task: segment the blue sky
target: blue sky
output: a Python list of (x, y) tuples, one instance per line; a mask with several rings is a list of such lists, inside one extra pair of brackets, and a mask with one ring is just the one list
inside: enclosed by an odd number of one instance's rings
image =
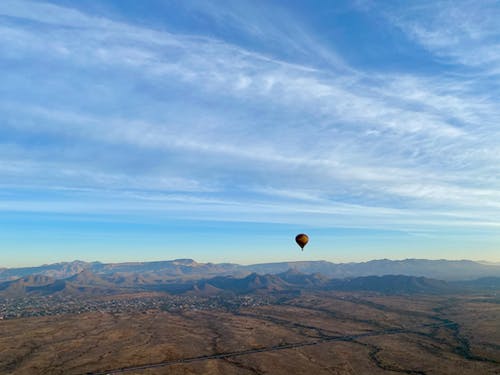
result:
[[(377, 258), (437, 258), (500, 261), (500, 3), (496, 1), (381, 1), (155, 1), (41, 1), (1, 0), (0, 13), (0, 266), (19, 266), (77, 259), (111, 262), (189, 257), (200, 261), (252, 263), (287, 260), (362, 261)], [(297, 232), (308, 232), (312, 241), (302, 254), (292, 240)]]

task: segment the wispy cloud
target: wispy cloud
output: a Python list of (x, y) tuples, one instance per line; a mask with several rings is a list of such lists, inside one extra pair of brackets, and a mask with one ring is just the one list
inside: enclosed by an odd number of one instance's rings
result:
[(412, 38), (437, 55), (443, 58), (448, 58), (465, 65), (476, 68), (482, 68), (484, 73), (495, 74), (500, 73), (498, 69), (500, 64), (500, 31), (498, 27), (498, 19), (500, 15), (500, 9), (496, 0), (478, 2), (467, 0), (448, 2), (424, 1), (401, 8), (396, 8), (395, 12), (386, 9), (389, 18)]
[[(306, 213), (312, 222), (324, 225), (429, 227), (433, 224), (495, 226), (499, 219), (497, 214), (481, 220), (481, 212), (490, 214), (498, 207), (500, 183), (500, 160), (498, 119), (500, 115), (495, 90), (484, 90), (475, 76), (459, 77), (460, 69), (445, 75), (417, 72), (369, 72), (351, 67), (336, 49), (297, 24), (292, 13), (287, 11), (285, 26), (280, 25), (271, 8), (254, 8), (249, 14), (242, 2), (222, 9), (215, 3), (188, 3), (186, 7), (259, 42), (259, 48), (217, 35), (188, 34), (150, 28), (45, 2), (5, 1), (0, 2), (0, 63), (10, 68), (0, 95), (2, 148), (0, 152), (0, 180), (3, 187), (58, 191), (71, 188), (86, 194), (87, 203), (68, 203), (71, 193), (49, 202), (35, 199), (3, 201), (1, 209), (63, 210), (66, 205), (75, 211), (125, 208), (131, 211), (169, 211), (185, 216), (262, 221), (289, 222), (290, 212)], [(493, 73), (497, 57), (480, 52), (495, 46), (497, 29), (492, 18), (479, 27), (464, 9), (455, 11), (445, 25), (438, 22), (446, 12), (441, 6), (429, 4), (392, 12), (382, 9), (390, 20), (414, 40), (438, 55), (478, 69), (477, 75)], [(467, 50), (468, 44), (482, 42), (482, 49)], [(473, 61), (474, 51), (482, 56)], [(322, 63), (314, 63), (315, 55)]]

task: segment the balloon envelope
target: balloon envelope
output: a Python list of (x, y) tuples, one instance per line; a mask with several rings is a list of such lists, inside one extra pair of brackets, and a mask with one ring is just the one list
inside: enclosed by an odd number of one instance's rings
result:
[(298, 234), (295, 238), (296, 243), (300, 246), (303, 251), (304, 246), (308, 243), (309, 239), (309, 237), (305, 234)]

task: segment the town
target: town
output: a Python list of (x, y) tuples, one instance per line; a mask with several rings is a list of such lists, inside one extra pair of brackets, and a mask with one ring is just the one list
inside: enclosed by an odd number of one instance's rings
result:
[(125, 313), (138, 312), (149, 313), (162, 310), (171, 312), (180, 311), (218, 310), (235, 311), (242, 307), (253, 307), (277, 303), (277, 296), (254, 294), (256, 295), (203, 297), (197, 296), (152, 296), (148, 295), (142, 296), (121, 296), (117, 297), (97, 298), (70, 296), (49, 296), (18, 298), (8, 298), (0, 299), (0, 320), (33, 317), (38, 317), (69, 314), (79, 314), (91, 312), (116, 313)]

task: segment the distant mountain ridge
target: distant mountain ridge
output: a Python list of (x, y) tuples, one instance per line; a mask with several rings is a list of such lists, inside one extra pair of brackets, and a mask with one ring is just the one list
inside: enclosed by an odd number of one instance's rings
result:
[(279, 276), (267, 274), (265, 275), (260, 275), (256, 273), (253, 273), (243, 278), (236, 278), (232, 276), (219, 276), (206, 280), (200, 281), (193, 285), (193, 291), (203, 294), (208, 292), (208, 294), (213, 294), (217, 292), (231, 292), (237, 294), (242, 294), (256, 292), (264, 292), (266, 293), (287, 290), (290, 286), (283, 280)]
[(293, 268), (303, 273), (319, 273), (329, 277), (343, 278), (369, 276), (400, 275), (423, 277), (445, 280), (469, 280), (489, 276), (500, 276), (500, 266), (480, 263), (468, 260), (437, 260), (415, 259), (396, 260), (383, 259), (357, 263), (333, 263), (325, 261), (299, 262), (293, 262), (258, 264), (249, 266), (253, 272), (262, 273), (277, 273), (284, 272), (288, 269)]
[(224, 276), (217, 276), (197, 280), (193, 279), (186, 281), (144, 278), (137, 274), (132, 274), (124, 276), (120, 274), (96, 274), (87, 268), (79, 273), (64, 279), (56, 279), (42, 275), (31, 275), (10, 281), (0, 282), (0, 297), (9, 298), (30, 297), (56, 295), (85, 297), (123, 294), (141, 292), (157, 292), (177, 295), (182, 294), (205, 296), (228, 294), (236, 295), (253, 293), (264, 294), (271, 293), (313, 291), (367, 291), (385, 294), (414, 294), (418, 293), (435, 294), (500, 290), (500, 277), (490, 277), (473, 280), (449, 282), (423, 277), (399, 275), (369, 276), (342, 279), (328, 278), (320, 274), (304, 274), (293, 268), (279, 274), (263, 274), (252, 273), (244, 277)]
[[(343, 279), (330, 279), (318, 274), (306, 275), (292, 269), (277, 275), (251, 273), (244, 277), (218, 276), (201, 280), (193, 280), (180, 284), (175, 282), (143, 284), (143, 280), (139, 280), (136, 284), (130, 283), (126, 286), (114, 283), (87, 270), (66, 279), (55, 279), (45, 276), (30, 276), (16, 280), (0, 283), (0, 297), (8, 298), (46, 296), (50, 295), (79, 296), (83, 297), (154, 291), (177, 295), (182, 294), (202, 296), (227, 295), (236, 295), (256, 293), (260, 294), (309, 291), (367, 291), (385, 294), (416, 294), (420, 293), (433, 294), (451, 293), (463, 291), (485, 290), (483, 279), (473, 281), (449, 283), (444, 281), (420, 277), (397, 275), (371, 276)], [(500, 278), (488, 278), (486, 288), (500, 290)]]
[(191, 259), (177, 259), (168, 261), (115, 263), (107, 263), (78, 261), (52, 264), (36, 267), (14, 268), (0, 268), (0, 282), (13, 280), (32, 275), (41, 275), (51, 277), (55, 279), (65, 279), (86, 270), (99, 275), (104, 278), (111, 275), (122, 277), (125, 284), (133, 277), (143, 278), (145, 283), (155, 280), (168, 280), (181, 279), (186, 280), (220, 276), (228, 276), (243, 277), (252, 273), (265, 274), (278, 274), (286, 272), (290, 269), (306, 274), (319, 274), (329, 278), (349, 278), (369, 276), (400, 275), (431, 278), (449, 281), (470, 280), (485, 277), (500, 277), (500, 265), (463, 260), (454, 261), (448, 260), (436, 260), (416, 259), (394, 260), (383, 259), (357, 263), (333, 263), (325, 261), (307, 261), (268, 263), (249, 265), (241, 265), (230, 263), (199, 263)]

